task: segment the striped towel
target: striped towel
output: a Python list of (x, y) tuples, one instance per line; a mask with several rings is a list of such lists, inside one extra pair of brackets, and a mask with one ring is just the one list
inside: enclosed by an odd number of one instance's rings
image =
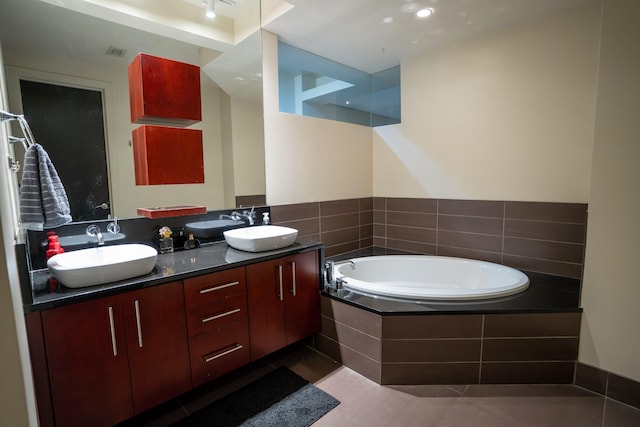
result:
[(20, 189), (20, 214), (22, 223), (25, 228), (33, 230), (39, 230), (57, 227), (72, 221), (68, 199), (64, 188), (56, 170), (47, 153), (40, 144), (35, 143), (30, 146), (25, 155), (23, 174)]

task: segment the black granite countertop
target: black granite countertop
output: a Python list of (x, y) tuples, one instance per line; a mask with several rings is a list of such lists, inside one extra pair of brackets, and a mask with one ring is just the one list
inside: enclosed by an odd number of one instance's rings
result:
[[(580, 298), (580, 281), (576, 279), (533, 272), (523, 271), (529, 278), (530, 282), (529, 288), (520, 293), (503, 297), (472, 301), (411, 301), (363, 294), (344, 290), (326, 290), (321, 293), (326, 296), (363, 309), (379, 314), (387, 315), (428, 314), (447, 313), (456, 314), (535, 313), (568, 312), (582, 312), (579, 302)], [(337, 256), (327, 259), (337, 261), (363, 256), (393, 254), (402, 254), (406, 252), (383, 250), (376, 248), (371, 248)]]
[(46, 283), (51, 276), (48, 270), (38, 270), (30, 273), (33, 289), (44, 289), (33, 293), (33, 302), (24, 305), (25, 312), (39, 311), (119, 293), (148, 287), (209, 273), (276, 258), (289, 254), (293, 254), (323, 248), (322, 243), (303, 238), (299, 238), (292, 246), (272, 251), (256, 253), (245, 252), (231, 248), (223, 241), (204, 245), (200, 248), (158, 255), (155, 267), (151, 273), (130, 279), (112, 283), (82, 288), (69, 288), (59, 285), (53, 292), (49, 291)]

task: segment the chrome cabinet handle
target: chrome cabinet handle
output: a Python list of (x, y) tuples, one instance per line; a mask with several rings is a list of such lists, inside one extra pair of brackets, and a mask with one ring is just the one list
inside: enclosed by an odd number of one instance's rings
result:
[(281, 265), (278, 265), (279, 285), (279, 293), (278, 297), (280, 301), (283, 301), (284, 300), (283, 289), (283, 269)]
[(200, 319), (202, 323), (204, 323), (227, 316), (234, 314), (241, 311), (241, 309), (240, 308), (236, 308), (231, 310), (215, 315)]
[(136, 321), (138, 340), (138, 345), (141, 349), (143, 346), (143, 342), (141, 326), (141, 320), (140, 313), (139, 300), (135, 300), (134, 303), (136, 315)]
[(117, 356), (117, 346), (115, 332), (114, 320), (113, 311), (113, 307), (109, 305), (108, 310), (109, 322), (110, 326), (110, 330), (112, 345), (113, 357)]
[(294, 297), (296, 296), (296, 264), (295, 262), (291, 262), (292, 270), (292, 289), (291, 291)]
[(214, 355), (209, 357), (205, 357), (204, 359), (205, 363), (208, 363), (214, 360), (234, 352), (239, 350), (243, 348), (243, 345), (239, 344), (237, 344), (232, 348), (230, 349)]
[(225, 288), (238, 285), (240, 281), (235, 281), (226, 284), (213, 287), (209, 288), (202, 289), (198, 292), (201, 294), (204, 294), (215, 291)]

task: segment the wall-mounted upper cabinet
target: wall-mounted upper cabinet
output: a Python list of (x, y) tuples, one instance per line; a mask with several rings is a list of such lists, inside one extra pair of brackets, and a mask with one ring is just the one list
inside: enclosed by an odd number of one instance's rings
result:
[(161, 126), (143, 125), (132, 131), (135, 174), (136, 185), (189, 184), (198, 184), (204, 182), (204, 162), (203, 157), (202, 134), (201, 130)]
[(186, 126), (202, 120), (201, 104), (200, 67), (168, 59), (140, 53), (134, 59), (130, 64), (128, 69), (131, 115), (131, 121), (135, 123), (157, 124), (161, 123), (169, 125)]

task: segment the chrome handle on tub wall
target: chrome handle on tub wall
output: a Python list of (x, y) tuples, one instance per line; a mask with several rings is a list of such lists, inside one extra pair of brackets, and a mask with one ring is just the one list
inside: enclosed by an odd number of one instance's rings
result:
[(280, 265), (278, 265), (279, 286), (279, 293), (278, 297), (280, 301), (283, 301), (284, 299), (283, 288), (283, 267)]
[(114, 320), (113, 311), (113, 307), (109, 305), (108, 310), (109, 322), (112, 345), (113, 357), (117, 356), (117, 346), (115, 332)]
[(143, 342), (141, 326), (140, 308), (139, 304), (139, 300), (135, 300), (134, 302), (136, 317), (136, 321), (138, 340), (138, 345), (141, 349), (143, 346)]
[(292, 287), (291, 291), (294, 297), (296, 296), (296, 264), (295, 262), (291, 262), (292, 272)]

